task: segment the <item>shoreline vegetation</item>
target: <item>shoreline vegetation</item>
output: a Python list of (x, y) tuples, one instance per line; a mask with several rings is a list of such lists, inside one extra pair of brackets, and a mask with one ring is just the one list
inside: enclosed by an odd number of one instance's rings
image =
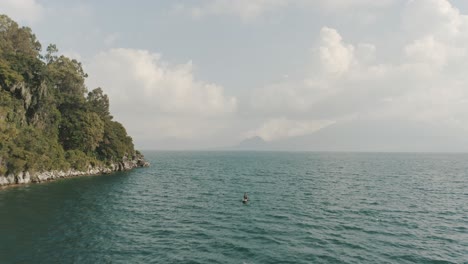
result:
[(4, 186), (40, 182), (69, 177), (102, 174), (149, 166), (143, 155), (134, 148), (133, 140), (127, 133), (123, 125), (114, 120), (109, 110), (110, 103), (107, 95), (99, 87), (89, 91), (85, 84), (85, 79), (88, 75), (84, 71), (80, 62), (58, 54), (58, 48), (51, 43), (43, 54), (42, 46), (30, 28), (20, 26), (7, 16), (0, 14), (0, 186)]

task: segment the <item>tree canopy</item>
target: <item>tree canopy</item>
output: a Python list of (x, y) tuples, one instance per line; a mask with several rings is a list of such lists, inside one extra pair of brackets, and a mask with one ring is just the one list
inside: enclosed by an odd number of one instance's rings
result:
[(80, 62), (59, 54), (56, 45), (52, 44), (47, 47), (45, 54), (42, 54), (41, 45), (30, 28), (20, 26), (6, 15), (0, 15), (0, 175), (25, 171), (41, 171), (72, 168), (83, 169), (90, 165), (102, 164), (121, 161), (126, 156), (132, 156), (135, 152), (133, 142), (122, 125), (114, 120), (109, 111), (109, 98), (100, 87), (89, 92), (85, 84), (86, 75)]

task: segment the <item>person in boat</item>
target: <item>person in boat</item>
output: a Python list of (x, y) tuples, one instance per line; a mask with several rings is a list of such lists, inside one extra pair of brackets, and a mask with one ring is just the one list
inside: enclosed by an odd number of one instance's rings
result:
[(243, 200), (244, 202), (248, 201), (248, 198), (247, 193), (244, 193)]

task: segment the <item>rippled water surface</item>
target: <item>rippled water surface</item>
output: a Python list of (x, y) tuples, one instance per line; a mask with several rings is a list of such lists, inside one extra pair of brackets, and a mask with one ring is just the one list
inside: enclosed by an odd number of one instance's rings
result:
[[(398, 154), (223, 152), (147, 152), (146, 156), (153, 167), (105, 176), (75, 178), (0, 190), (0, 263), (468, 263), (468, 155), (456, 154)], [(248, 192), (251, 201), (246, 206), (241, 203), (243, 192)]]

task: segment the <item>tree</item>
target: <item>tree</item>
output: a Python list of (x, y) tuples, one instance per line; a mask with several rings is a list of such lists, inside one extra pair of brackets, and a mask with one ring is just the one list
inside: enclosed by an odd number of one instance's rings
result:
[(106, 121), (105, 124), (104, 136), (103, 140), (100, 144), (96, 151), (102, 160), (115, 161), (121, 160), (125, 154), (133, 154), (134, 148), (132, 138), (128, 136), (124, 127), (120, 123), (113, 121)]
[(66, 108), (70, 105), (83, 104), (85, 100), (84, 95), (87, 89), (84, 83), (87, 74), (83, 71), (81, 63), (73, 59), (72, 60), (62, 55), (47, 65), (48, 78), (54, 89), (59, 105), (64, 104)]
[(85, 153), (90, 154), (98, 147), (100, 142), (103, 140), (104, 132), (104, 122), (96, 113), (84, 111), (69, 111), (62, 116), (62, 120), (59, 131), (59, 138), (65, 150), (73, 150), (75, 149), (83, 151)]
[(46, 61), (47, 64), (49, 64), (56, 60), (57, 60), (58, 56), (56, 54), (58, 53), (58, 49), (55, 44), (49, 44), (49, 45), (46, 50), (47, 53), (46, 54), (44, 57)]
[(20, 53), (32, 57), (39, 57), (41, 49), (41, 45), (34, 34), (32, 32), (30, 28), (26, 27), (19, 27), (18, 24), (5, 15), (0, 15), (0, 53), (5, 54), (16, 54)]
[(109, 100), (107, 95), (103, 93), (103, 91), (100, 87), (95, 89), (88, 93), (87, 101), (88, 107), (90, 110), (98, 114), (103, 120), (108, 119), (112, 119), (112, 116), (110, 115), (109, 108)]

